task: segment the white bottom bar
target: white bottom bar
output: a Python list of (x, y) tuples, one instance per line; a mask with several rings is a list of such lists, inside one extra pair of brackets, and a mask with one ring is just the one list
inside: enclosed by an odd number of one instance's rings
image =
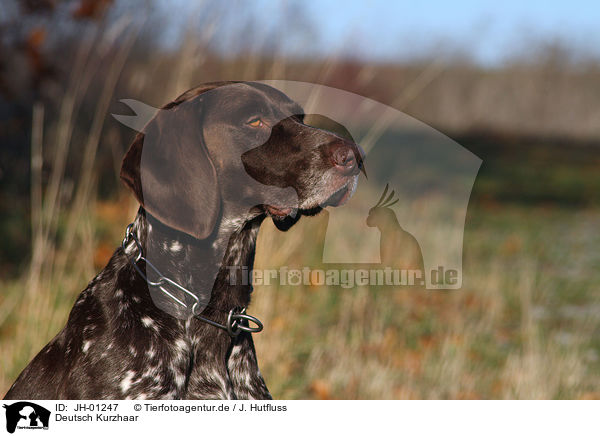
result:
[[(239, 434), (278, 435), (314, 433), (318, 435), (359, 434), (378, 435), (402, 433), (412, 435), (512, 435), (519, 434), (572, 435), (598, 434), (599, 403), (594, 401), (328, 401), (324, 402), (312, 401), (118, 401), (37, 401), (31, 402), (50, 411), (48, 428), (44, 431), (40, 410), (14, 401), (0, 401), (5, 408), (0, 415), (1, 434), (5, 434), (6, 426), (18, 418), (14, 435), (99, 435), (141, 432), (145, 435), (194, 434), (216, 435), (234, 433)], [(31, 432), (35, 428), (42, 432)]]

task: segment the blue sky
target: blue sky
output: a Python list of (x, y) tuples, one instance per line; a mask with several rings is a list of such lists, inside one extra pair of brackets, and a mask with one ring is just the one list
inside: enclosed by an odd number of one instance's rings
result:
[[(478, 1), (472, 0), (437, 1), (383, 1), (289, 0), (285, 2), (271, 0), (231, 1), (220, 3), (226, 15), (218, 27), (226, 36), (219, 41), (228, 39), (229, 33), (250, 14), (260, 24), (254, 33), (229, 37), (229, 43), (221, 45), (225, 51), (245, 45), (260, 46), (261, 41), (269, 40), (269, 31), (280, 22), (280, 17), (287, 14), (288, 21), (283, 33), (273, 38), (284, 45), (283, 51), (311, 53), (315, 52), (327, 57), (344, 53), (363, 58), (385, 60), (399, 60), (418, 57), (464, 55), (483, 65), (496, 65), (515, 55), (525, 56), (537, 46), (559, 41), (580, 54), (600, 57), (600, 4), (590, 0), (549, 1), (531, 0)], [(181, 20), (196, 3), (188, 0), (158, 0), (163, 2), (162, 16), (172, 22), (169, 30), (181, 29)], [(302, 31), (305, 22), (309, 23), (314, 33), (309, 38)], [(299, 23), (293, 23), (298, 16), (302, 18)]]
[(345, 37), (358, 39), (359, 49), (375, 57), (396, 57), (417, 54), (421, 50), (439, 47), (440, 51), (463, 50), (479, 62), (489, 64), (500, 62), (513, 53), (526, 52), (529, 44), (541, 43), (558, 39), (586, 51), (600, 53), (600, 2), (575, 0), (565, 1), (514, 0), (492, 1), (459, 0), (455, 1), (387, 1), (351, 2), (304, 0), (309, 16), (318, 23), (326, 47), (343, 46)]

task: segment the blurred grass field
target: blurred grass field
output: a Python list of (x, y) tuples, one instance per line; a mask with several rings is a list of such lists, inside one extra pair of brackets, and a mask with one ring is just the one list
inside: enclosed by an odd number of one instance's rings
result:
[[(463, 288), (455, 291), (430, 291), (405, 289), (331, 288), (312, 286), (257, 286), (250, 310), (265, 323), (265, 331), (255, 336), (261, 370), (275, 398), (406, 399), (429, 398), (475, 399), (504, 398), (551, 399), (600, 398), (600, 258), (599, 209), (592, 205), (573, 207), (569, 202), (524, 204), (493, 201), (515, 178), (502, 178), (502, 168), (509, 172), (525, 170), (507, 164), (496, 167), (484, 165), (475, 186), (465, 226)], [(58, 245), (50, 249), (35, 278), (30, 267), (19, 277), (1, 282), (0, 305), (0, 392), (5, 392), (24, 366), (63, 326), (76, 296), (106, 262), (120, 241), (122, 231), (135, 214), (136, 204), (124, 191), (118, 199), (97, 201), (77, 212), (72, 245), (66, 251), (68, 209), (59, 218)], [(258, 242), (256, 268), (273, 267), (273, 259), (282, 264), (313, 264), (312, 231), (316, 222), (327, 217), (304, 218), (286, 234), (278, 232), (269, 220), (262, 226)], [(546, 185), (546, 190), (561, 189), (562, 177), (546, 167), (547, 178), (554, 181)], [(595, 174), (592, 167), (573, 173), (592, 182)], [(537, 187), (522, 188), (525, 195)], [(526, 158), (520, 166), (531, 165)]]
[[(253, 310), (267, 322), (268, 329), (255, 340), (265, 376), (275, 396), (282, 398), (453, 398), (457, 399), (494, 398), (600, 398), (599, 355), (598, 335), (600, 326), (597, 260), (592, 254), (599, 240), (592, 230), (600, 217), (598, 210), (574, 212), (560, 209), (508, 207), (497, 210), (475, 209), (470, 212), (466, 228), (463, 289), (456, 291), (437, 291), (301, 288), (257, 289)], [(277, 236), (270, 225), (261, 234), (261, 254), (277, 248)], [(294, 229), (298, 244), (303, 240), (301, 229)]]

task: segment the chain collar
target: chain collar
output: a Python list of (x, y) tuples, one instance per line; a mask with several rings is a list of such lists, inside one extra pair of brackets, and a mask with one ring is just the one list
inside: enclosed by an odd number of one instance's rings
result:
[[(164, 275), (147, 259), (143, 256), (143, 249), (138, 237), (134, 229), (134, 224), (132, 223), (127, 226), (125, 236), (122, 242), (122, 247), (126, 256), (136, 271), (147, 283), (151, 287), (157, 288), (168, 297), (181, 306), (189, 310), (196, 319), (226, 331), (231, 338), (235, 338), (243, 331), (251, 333), (257, 333), (263, 330), (263, 324), (257, 318), (246, 314), (246, 307), (236, 307), (231, 309), (228, 313), (226, 326), (204, 317), (198, 313), (200, 301), (197, 295), (187, 289)], [(171, 293), (166, 287), (170, 286), (190, 296), (194, 301), (191, 307)], [(157, 274), (158, 279), (154, 281), (150, 280), (138, 264), (141, 260)], [(127, 245), (133, 240), (138, 252), (135, 258), (130, 258), (125, 251)], [(254, 323), (257, 327), (252, 327), (242, 324), (243, 320)], [(223, 312), (222, 309), (212, 308)]]

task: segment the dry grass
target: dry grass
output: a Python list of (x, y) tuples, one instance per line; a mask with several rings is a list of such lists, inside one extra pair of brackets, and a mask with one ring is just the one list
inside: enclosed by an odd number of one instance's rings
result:
[[(466, 261), (465, 287), (458, 291), (377, 290), (362, 288), (347, 290), (306, 287), (259, 287), (255, 292), (253, 311), (263, 318), (268, 328), (256, 340), (263, 371), (275, 395), (282, 398), (595, 398), (600, 394), (600, 379), (597, 375), (598, 357), (594, 335), (600, 327), (599, 318), (585, 312), (566, 321), (561, 314), (561, 307), (572, 298), (551, 269), (536, 260), (535, 251), (510, 252), (515, 236), (510, 234), (506, 238), (508, 252), (499, 251), (490, 257), (481, 254), (490, 247), (483, 240), (508, 229), (490, 227), (487, 219), (478, 228), (468, 230), (466, 243), (471, 252)], [(512, 210), (508, 215), (523, 241), (536, 249), (551, 250), (554, 222), (566, 219), (560, 212), (548, 216), (546, 212)], [(268, 224), (261, 231), (257, 265), (272, 266), (273, 260), (265, 254), (276, 252), (282, 243), (306, 246), (312, 224), (304, 222), (284, 237)], [(528, 234), (518, 225), (523, 214), (532, 214), (541, 219), (535, 234)], [(597, 301), (598, 293), (590, 288), (581, 290), (580, 301), (573, 306), (575, 314), (588, 302)], [(599, 279), (592, 271), (584, 271), (582, 280)], [(574, 227), (580, 217), (572, 217), (569, 221)], [(548, 261), (560, 263), (560, 258)]]

